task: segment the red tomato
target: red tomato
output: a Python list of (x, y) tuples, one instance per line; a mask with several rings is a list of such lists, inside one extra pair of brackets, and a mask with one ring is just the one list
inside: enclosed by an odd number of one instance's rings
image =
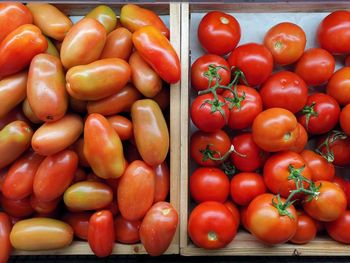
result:
[(306, 37), (305, 33), (302, 28), (295, 24), (288, 22), (283, 22), (276, 25), (269, 29), (264, 38), (264, 45), (268, 48), (271, 53), (273, 57), (275, 62), (280, 65), (288, 65), (293, 63), (297, 61), (301, 56), (305, 48), (306, 42)]
[[(345, 192), (347, 192), (348, 186), (349, 185), (347, 181), (342, 177), (336, 175), (333, 179), (332, 182), (339, 187)], [(350, 202), (347, 204), (350, 205)]]
[(120, 215), (119, 215), (115, 218), (114, 223), (116, 241), (121, 243), (128, 244), (134, 244), (140, 241), (139, 230), (141, 223), (140, 219), (135, 221), (130, 221), (124, 218)]
[(161, 201), (165, 201), (168, 196), (170, 188), (170, 172), (168, 166), (164, 161), (163, 163), (154, 167), (155, 175), (156, 175), (155, 180), (155, 188), (154, 199), (154, 203)]
[(327, 85), (327, 94), (331, 96), (341, 105), (345, 105), (349, 103), (350, 103), (350, 84), (348, 80), (350, 77), (350, 67), (344, 67), (335, 72), (330, 79)]
[(198, 37), (199, 41), (204, 49), (209, 53), (220, 55), (224, 55), (232, 51), (237, 45), (240, 39), (241, 35), (240, 25), (236, 19), (232, 16), (228, 14), (218, 11), (213, 11), (207, 13), (202, 19), (198, 27)]
[(298, 136), (296, 141), (294, 145), (294, 146), (291, 147), (290, 150), (295, 152), (298, 153), (302, 152), (306, 146), (308, 142), (308, 136), (307, 132), (303, 126), (299, 123), (298, 122), (299, 132), (299, 136)]
[(340, 114), (340, 125), (342, 129), (346, 134), (350, 136), (350, 103), (343, 108)]
[(10, 234), (12, 226), (10, 218), (6, 213), (2, 212), (0, 212), (0, 262), (2, 263), (6, 263), (8, 260), (10, 256), (12, 248), (10, 241)]
[(190, 186), (190, 192), (193, 199), (198, 203), (209, 201), (214, 201), (222, 203), (225, 202), (229, 194), (230, 184), (229, 180), (226, 174), (221, 170), (217, 168), (205, 167), (201, 167), (196, 169), (190, 177), (189, 188)]
[(34, 209), (31, 206), (29, 197), (19, 200), (12, 200), (8, 199), (3, 196), (0, 196), (1, 200), (0, 199), (1, 206), (4, 212), (5, 212), (10, 216), (12, 216), (18, 218), (24, 218), (28, 217), (34, 213)]
[(247, 212), (248, 206), (241, 206), (239, 211), (240, 213), (240, 220), (241, 224), (244, 228), (245, 229), (248, 231), (249, 231), (248, 223)]
[(37, 213), (42, 214), (49, 214), (54, 213), (61, 199), (59, 198), (53, 200), (47, 201), (43, 201), (39, 199), (34, 195), (32, 195), (30, 199), (30, 203), (32, 207)]
[(114, 115), (116, 116), (108, 117), (107, 119), (119, 136), (121, 140), (127, 140), (133, 137), (133, 126), (131, 121), (127, 118), (123, 116), (119, 115)]
[(235, 67), (243, 72), (249, 86), (254, 86), (259, 85), (266, 81), (272, 72), (273, 66), (273, 58), (270, 52), (267, 48), (260, 44), (254, 43), (248, 43), (243, 45), (239, 46), (232, 52), (228, 58), (228, 61), (231, 67)]
[(230, 200), (226, 200), (224, 203), (224, 204), (230, 211), (233, 215), (235, 219), (238, 223), (239, 226), (240, 222), (240, 212), (236, 204), (234, 203)]
[(341, 10), (333, 12), (324, 18), (318, 27), (317, 36), (318, 41), (321, 47), (325, 49), (334, 54), (342, 54), (350, 52), (350, 29), (349, 25), (350, 21), (350, 12), (345, 10)]
[(73, 213), (69, 212), (63, 216), (62, 220), (69, 224), (72, 228), (75, 236), (81, 239), (86, 240), (88, 239), (88, 235), (89, 221), (92, 214), (87, 212)]
[(337, 220), (330, 222), (326, 223), (325, 225), (328, 235), (335, 240), (342, 243), (349, 244), (350, 244), (350, 210), (346, 210)]
[(294, 73), (287, 71), (280, 71), (270, 76), (262, 86), (260, 90), (260, 94), (265, 108), (271, 108), (276, 107), (283, 108), (295, 113), (301, 110), (305, 105), (307, 100), (308, 88), (305, 82), (299, 76)]
[(327, 50), (319, 48), (311, 48), (304, 52), (300, 59), (298, 61), (295, 68), (295, 72), (305, 81), (307, 85), (320, 85), (329, 80), (333, 73), (335, 68), (335, 59)]
[(222, 248), (229, 244), (233, 240), (236, 235), (237, 230), (239, 223), (227, 207), (221, 203), (209, 201), (210, 202), (204, 202), (195, 207), (192, 211), (189, 217), (188, 226), (188, 233), (190, 237), (194, 244), (202, 248), (207, 249), (217, 249)]
[(293, 237), (291, 238), (290, 242), (296, 244), (305, 244), (313, 240), (316, 237), (317, 231), (316, 221), (309, 216), (302, 212), (303, 213), (298, 213), (298, 220), (297, 218), (298, 223), (297, 230)]

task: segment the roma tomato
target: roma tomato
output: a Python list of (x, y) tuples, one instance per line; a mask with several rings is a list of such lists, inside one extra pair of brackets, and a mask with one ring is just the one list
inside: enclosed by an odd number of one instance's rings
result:
[(319, 48), (312, 48), (307, 50), (306, 50), (298, 61), (295, 68), (295, 73), (299, 75), (306, 83), (308, 85), (320, 85), (329, 80), (333, 73), (335, 68), (335, 59), (327, 50)]
[(60, 55), (56, 47), (48, 37), (46, 37), (46, 39), (48, 43), (48, 47), (45, 53), (56, 57), (59, 58), (60, 58)]
[(350, 77), (350, 67), (344, 67), (335, 72), (330, 79), (327, 85), (327, 94), (331, 96), (341, 105), (345, 105), (349, 103), (350, 103), (350, 83), (349, 85), (348, 80)]
[(92, 215), (89, 221), (88, 232), (88, 242), (92, 250), (97, 257), (105, 257), (109, 256), (112, 252), (114, 246), (115, 238), (114, 227), (113, 216), (111, 212), (107, 210), (103, 210), (97, 212)]
[(106, 42), (101, 54), (101, 59), (108, 58), (119, 58), (123, 59), (127, 61), (129, 58), (132, 52), (133, 47), (132, 38), (132, 33), (128, 30), (126, 28), (120, 27), (109, 33), (107, 37)]
[(349, 136), (350, 136), (350, 103), (343, 108), (340, 114), (340, 125), (343, 131)]
[(70, 212), (65, 214), (62, 218), (62, 220), (71, 226), (74, 232), (75, 236), (81, 239), (86, 240), (88, 239), (88, 235), (89, 221), (92, 214), (87, 212), (75, 213)]
[(4, 212), (5, 212), (10, 216), (18, 218), (24, 218), (28, 217), (34, 213), (35, 212), (30, 203), (30, 198), (28, 197), (18, 200), (14, 200), (8, 199), (3, 196), (0, 196), (1, 198), (1, 206)]
[(143, 160), (150, 165), (157, 165), (163, 163), (168, 153), (169, 149), (169, 133), (167, 125), (165, 119), (161, 110), (158, 104), (154, 100), (148, 99), (142, 99), (144, 100), (139, 100), (133, 104), (131, 110), (131, 114), (133, 125), (133, 131), (137, 148), (141, 155)]
[(21, 106), (18, 106), (13, 109), (7, 114), (4, 117), (0, 118), (0, 129), (3, 129), (5, 126), (14, 121), (19, 120), (26, 122), (30, 122), (29, 121), (26, 117), (21, 108)]
[(79, 161), (79, 165), (85, 167), (89, 167), (89, 165), (88, 161), (87, 161), (83, 151), (84, 145), (84, 140), (83, 138), (79, 138), (71, 147), (71, 149), (75, 151), (78, 156)]
[(133, 136), (133, 126), (131, 121), (125, 117), (124, 117), (120, 115), (117, 115), (107, 118), (111, 126), (112, 126), (119, 136), (121, 140), (127, 140), (132, 138)]
[(254, 89), (250, 87), (242, 85), (237, 85), (233, 93), (229, 90), (225, 90), (222, 95), (225, 99), (230, 111), (229, 115), (228, 124), (230, 128), (235, 130), (249, 128), (252, 124), (256, 116), (263, 110), (262, 101), (260, 94)]
[(293, 147), (290, 148), (290, 150), (295, 152), (297, 153), (301, 153), (305, 148), (308, 142), (308, 134), (305, 128), (299, 123), (298, 122), (299, 134), (295, 143)]
[(229, 108), (224, 99), (221, 95), (217, 95), (217, 101), (212, 93), (208, 94), (201, 95), (195, 98), (191, 105), (190, 114), (191, 114), (191, 118), (196, 127), (205, 132), (216, 132), (221, 129), (226, 125), (230, 115)]
[(316, 221), (309, 216), (302, 212), (298, 212), (298, 220), (297, 218), (298, 223), (297, 230), (293, 237), (291, 238), (290, 242), (296, 244), (305, 244), (313, 240), (316, 237), (317, 231)]
[(163, 163), (153, 167), (153, 168), (155, 172), (155, 184), (154, 203), (162, 201), (165, 201), (168, 196), (170, 189), (170, 172), (168, 166), (166, 162), (163, 162)]
[(115, 237), (117, 242), (123, 243), (126, 244), (134, 244), (140, 241), (139, 229), (141, 225), (141, 221), (139, 220), (134, 221), (130, 221), (124, 218), (120, 215), (118, 215), (114, 220)]
[(51, 213), (55, 213), (56, 210), (61, 199), (59, 198), (49, 201), (43, 201), (39, 199), (34, 195), (32, 195), (30, 199), (30, 203), (32, 207), (35, 211), (37, 213), (40, 215), (41, 214), (50, 215)]
[(273, 107), (283, 108), (295, 113), (301, 110), (305, 106), (307, 99), (308, 92), (308, 88), (305, 82), (299, 76), (294, 73), (287, 71), (280, 71), (270, 76), (262, 86), (260, 90), (260, 94), (265, 108), (275, 108)]
[(240, 40), (241, 36), (241, 31), (240, 26), (237, 20), (232, 16), (228, 14), (218, 11), (213, 11), (207, 13), (202, 19), (198, 27), (198, 39), (202, 46), (207, 52), (222, 56), (232, 51), (237, 45)]
[(299, 135), (299, 129), (297, 120), (293, 113), (285, 109), (279, 108), (270, 108), (260, 113), (254, 120), (252, 127), (252, 132), (253, 138), (256, 144), (265, 151), (272, 152), (287, 150), (294, 146), (296, 142)]
[(167, 38), (158, 30), (153, 26), (144, 26), (134, 32), (132, 38), (134, 46), (139, 53), (142, 58), (154, 69), (162, 79), (168, 83), (177, 83), (180, 78), (180, 64), (179, 57)]
[(2, 263), (6, 263), (8, 260), (10, 256), (12, 248), (10, 241), (10, 234), (12, 226), (10, 218), (6, 213), (2, 212), (0, 212), (0, 262)]
[(27, 98), (23, 101), (22, 106), (22, 111), (24, 115), (25, 116), (27, 121), (31, 121), (29, 122), (36, 124), (40, 124), (44, 122), (38, 118), (33, 111), (29, 103)]
[(350, 211), (346, 210), (337, 220), (330, 222), (326, 223), (325, 225), (328, 235), (333, 239), (337, 241), (342, 243), (349, 244), (350, 242)]
[(99, 114), (90, 114), (85, 122), (84, 133), (84, 154), (94, 173), (98, 176), (105, 179), (110, 178), (118, 178), (124, 173), (125, 167), (125, 162), (121, 140), (106, 118)]
[(225, 202), (229, 194), (230, 188), (230, 183), (228, 178), (226, 174), (221, 170), (217, 168), (205, 167), (200, 167), (194, 171), (190, 177), (189, 186), (191, 196), (197, 203), (201, 203), (207, 201), (214, 201), (218, 202), (223, 203)]
[(272, 72), (273, 66), (273, 58), (269, 50), (264, 46), (260, 44), (254, 43), (248, 43), (237, 47), (233, 52), (229, 55), (228, 60), (230, 66), (242, 71), (249, 86), (256, 86), (261, 84), (266, 81)]
[(121, 178), (119, 182), (117, 196), (118, 200), (118, 204), (120, 211), (121, 215), (125, 218), (132, 221), (142, 219), (153, 204), (155, 188), (155, 173), (153, 169), (145, 163), (137, 160), (131, 163), (127, 168), (124, 174)]
[(47, 42), (45, 38), (42, 34), (39, 28), (33, 25), (26, 24), (21, 26), (9, 33), (6, 37), (0, 44), (0, 79), (18, 72), (22, 70), (28, 66), (33, 58), (37, 54), (45, 52), (48, 46)]
[(162, 254), (167, 250), (173, 239), (178, 225), (178, 214), (174, 207), (170, 203), (164, 202), (158, 202), (151, 207), (145, 216), (141, 223), (139, 233), (141, 242), (145, 248), (148, 254), (152, 256), (158, 256)]
[(86, 17), (95, 19), (99, 22), (105, 27), (107, 34), (114, 30), (117, 24), (117, 17), (114, 11), (109, 7), (105, 5), (99, 5), (88, 13)]
[(283, 22), (276, 25), (269, 29), (264, 38), (264, 45), (268, 48), (271, 53), (273, 57), (275, 62), (280, 65), (288, 65), (293, 63), (297, 61), (302, 55), (306, 45), (306, 37), (305, 33), (302, 28), (297, 25), (293, 23), (287, 22)]
[(239, 224), (237, 220), (230, 211), (224, 204), (217, 202), (208, 201), (200, 204), (193, 209), (189, 217), (188, 226), (188, 233), (192, 241), (198, 246), (205, 249), (217, 249), (222, 248), (229, 244), (234, 238), (236, 234)]

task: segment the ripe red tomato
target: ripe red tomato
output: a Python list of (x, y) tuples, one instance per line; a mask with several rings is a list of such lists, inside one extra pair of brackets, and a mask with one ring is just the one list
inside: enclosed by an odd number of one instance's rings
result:
[(266, 193), (266, 188), (263, 177), (259, 174), (255, 173), (238, 173), (232, 178), (231, 183), (231, 195), (232, 199), (235, 203), (239, 205), (244, 206), (248, 205), (256, 196)]
[(5, 212), (10, 216), (16, 217), (19, 218), (24, 218), (28, 217), (34, 213), (34, 209), (31, 206), (29, 197), (19, 200), (12, 200), (8, 199), (3, 196), (0, 195), (0, 200), (1, 206), (4, 212)]
[(207, 13), (202, 19), (198, 27), (198, 37), (199, 41), (204, 49), (209, 53), (220, 55), (224, 55), (232, 51), (237, 45), (240, 39), (241, 35), (240, 25), (236, 19), (232, 16), (228, 14), (218, 11), (213, 11)]
[(155, 188), (154, 199), (154, 203), (161, 201), (165, 201), (168, 196), (170, 188), (170, 172), (168, 166), (166, 162), (163, 162), (163, 163), (154, 167), (155, 175), (156, 175), (155, 180)]
[(230, 211), (233, 215), (235, 219), (236, 220), (237, 220), (239, 226), (240, 222), (240, 212), (236, 204), (234, 203), (230, 200), (226, 200), (224, 203), (224, 204)]
[(225, 90), (222, 95), (225, 99), (230, 111), (228, 122), (228, 126), (232, 129), (243, 129), (248, 128), (252, 125), (253, 121), (258, 114), (262, 111), (262, 100), (259, 93), (253, 88), (246, 86), (242, 85), (238, 85), (236, 88), (235, 94), (228, 90)]
[(302, 212), (298, 212), (298, 220), (297, 218), (298, 223), (297, 230), (293, 237), (291, 238), (290, 242), (294, 243), (295, 244), (305, 244), (313, 240), (315, 237), (317, 233), (317, 228), (315, 220), (313, 219), (309, 216)]
[[(217, 55), (211, 54), (205, 54), (197, 59), (192, 65), (191, 70), (191, 85), (194, 90), (198, 91), (207, 89), (215, 85), (217, 80), (215, 76), (210, 79), (209, 75), (208, 77), (206, 72), (209, 70), (212, 71), (216, 71), (220, 77), (218, 83), (225, 86), (230, 83), (231, 77), (230, 67), (227, 61), (223, 58)], [(210, 65), (218, 66), (218, 69), (213, 68), (209, 68)]]
[(243, 72), (249, 86), (254, 86), (259, 85), (266, 81), (272, 72), (273, 66), (273, 58), (269, 50), (264, 46), (260, 44), (254, 43), (248, 43), (243, 45), (239, 46), (232, 52), (228, 58), (228, 61), (231, 67), (235, 67)]
[(335, 68), (335, 59), (327, 50), (319, 48), (311, 48), (304, 52), (300, 59), (298, 61), (295, 68), (295, 73), (299, 75), (306, 83), (308, 85), (320, 85), (329, 80), (333, 73)]
[(188, 233), (190, 237), (194, 244), (202, 248), (207, 249), (217, 249), (222, 248), (229, 244), (235, 237), (238, 226), (238, 222), (228, 208), (224, 204), (217, 202), (208, 201), (200, 204), (193, 209), (189, 217), (188, 226)]
[(327, 222), (325, 225), (328, 234), (335, 240), (342, 243), (349, 244), (350, 244), (350, 210), (346, 210), (337, 220), (331, 222)]
[(10, 218), (6, 213), (2, 212), (0, 212), (0, 262), (2, 263), (6, 263), (8, 260), (10, 256), (12, 248), (10, 241), (10, 234), (12, 226), (10, 219)]
[(136, 243), (140, 241), (139, 233), (139, 229), (142, 221), (138, 220), (134, 221), (130, 221), (124, 218), (120, 215), (119, 215), (115, 218), (114, 223), (116, 241), (126, 244), (132, 244)]
[(248, 231), (249, 231), (248, 223), (247, 212), (248, 206), (241, 206), (239, 211), (240, 213), (240, 220), (241, 224), (244, 228), (245, 229)]
[(333, 12), (324, 18), (318, 27), (317, 36), (318, 41), (321, 47), (325, 49), (334, 54), (342, 54), (350, 52), (350, 29), (349, 25), (350, 21), (350, 12), (346, 10), (341, 10)]
[(262, 86), (260, 90), (260, 94), (265, 108), (271, 108), (276, 107), (283, 108), (295, 113), (301, 110), (305, 105), (307, 100), (308, 88), (305, 82), (299, 76), (294, 73), (287, 71), (280, 71), (270, 76)]
[(192, 198), (198, 203), (209, 201), (214, 201), (222, 203), (225, 202), (229, 194), (230, 188), (230, 183), (228, 178), (225, 173), (221, 170), (217, 168), (205, 167), (200, 167), (194, 171), (194, 173), (190, 176), (190, 180), (189, 185)]
[(340, 125), (342, 129), (346, 134), (350, 136), (350, 103), (343, 108), (340, 114)]
[(288, 22), (283, 22), (276, 25), (269, 29), (264, 38), (264, 45), (268, 48), (271, 53), (273, 57), (275, 62), (280, 65), (288, 65), (293, 63), (297, 61), (301, 56), (305, 48), (306, 42), (306, 37), (305, 33), (302, 28), (295, 24)]
[(296, 141), (294, 145), (294, 146), (291, 147), (290, 150), (295, 152), (298, 153), (302, 152), (306, 146), (308, 142), (308, 136), (307, 132), (303, 126), (299, 123), (298, 122), (299, 132), (299, 136), (298, 136)]
[(89, 221), (92, 214), (87, 212), (73, 213), (69, 212), (63, 216), (62, 220), (69, 224), (72, 228), (75, 236), (81, 239), (86, 240), (88, 239), (88, 235)]
[[(346, 193), (348, 188), (348, 183), (343, 177), (339, 176), (336, 175), (333, 179), (332, 182), (339, 187)], [(347, 204), (350, 205), (350, 203)]]
[(346, 105), (346, 104), (350, 103), (350, 84), (348, 80), (350, 77), (350, 67), (344, 67), (334, 73), (330, 79), (327, 85), (327, 94), (331, 96), (341, 105)]

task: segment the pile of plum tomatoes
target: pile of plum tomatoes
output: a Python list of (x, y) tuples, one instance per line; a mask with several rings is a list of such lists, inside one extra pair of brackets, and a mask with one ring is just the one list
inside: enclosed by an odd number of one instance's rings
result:
[[(197, 167), (189, 177), (189, 191), (196, 206), (189, 212), (188, 233), (195, 245), (207, 249), (217, 249), (227, 246), (235, 237), (240, 225), (263, 243), (273, 245), (288, 242), (304, 244), (313, 240), (318, 232), (326, 232), (336, 241), (350, 244), (350, 183), (343, 177), (350, 162), (350, 57), (346, 58), (350, 51), (350, 11), (336, 11), (323, 18), (316, 31), (318, 46), (306, 50), (306, 34), (300, 26), (287, 21), (275, 25), (266, 32), (260, 43), (239, 44), (241, 33), (240, 24), (233, 16), (222, 12), (214, 11), (206, 14), (198, 25), (198, 40), (206, 53), (193, 62), (191, 69), (191, 87), (198, 94), (193, 98), (190, 108), (191, 119), (196, 129), (190, 137), (190, 155)], [(335, 71), (335, 55), (344, 60), (340, 69)]]

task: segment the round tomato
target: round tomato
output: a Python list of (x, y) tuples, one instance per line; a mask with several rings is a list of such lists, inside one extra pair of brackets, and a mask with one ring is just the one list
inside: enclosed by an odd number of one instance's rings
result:
[(326, 223), (325, 226), (328, 234), (335, 240), (342, 243), (349, 244), (350, 244), (350, 210), (346, 210), (336, 221)]
[(308, 135), (304, 127), (299, 123), (298, 122), (299, 132), (299, 136), (298, 136), (296, 141), (293, 147), (290, 148), (290, 150), (295, 152), (298, 153), (302, 152), (306, 146), (308, 142)]
[(307, 85), (319, 85), (329, 80), (333, 73), (335, 68), (335, 59), (327, 50), (319, 48), (311, 48), (304, 52), (300, 59), (298, 61), (295, 68), (295, 72), (305, 81)]
[(248, 223), (247, 212), (248, 206), (241, 206), (239, 211), (240, 213), (240, 220), (241, 224), (244, 228), (245, 229), (248, 231), (249, 231)]
[(327, 85), (327, 94), (331, 96), (341, 105), (345, 105), (349, 103), (350, 103), (350, 84), (348, 80), (349, 80), (350, 76), (350, 67), (344, 67), (334, 73), (330, 79)]
[(275, 62), (280, 65), (287, 65), (291, 64), (295, 62), (299, 59), (303, 52), (305, 48), (306, 42), (306, 37), (305, 33), (302, 28), (295, 24), (288, 22), (283, 22), (276, 25), (269, 29), (265, 36), (264, 40), (264, 44), (270, 51), (273, 57)]
[(235, 203), (234, 203), (230, 200), (226, 200), (224, 203), (224, 204), (230, 211), (233, 215), (235, 219), (238, 223), (239, 226), (240, 223), (240, 214), (239, 209)]
[(207, 13), (202, 19), (198, 27), (198, 37), (199, 41), (204, 49), (209, 53), (220, 55), (224, 55), (232, 51), (237, 45), (240, 39), (241, 35), (240, 25), (236, 19), (232, 16), (228, 14), (218, 11), (213, 11)]
[(280, 71), (270, 76), (267, 80), (262, 86), (260, 90), (260, 94), (265, 108), (271, 108), (276, 107), (283, 108), (295, 113), (301, 110), (305, 105), (307, 100), (308, 88), (306, 84), (299, 76), (294, 73), (287, 71)]
[(317, 228), (315, 220), (313, 219), (309, 216), (302, 212), (298, 212), (298, 223), (297, 230), (293, 237), (292, 237), (290, 241), (295, 244), (305, 244), (313, 240), (315, 237), (317, 233)]
[(229, 180), (225, 173), (221, 170), (217, 168), (205, 167), (201, 167), (196, 170), (190, 177), (190, 182), (189, 182), (191, 197), (198, 203), (209, 201), (225, 202), (229, 194), (230, 184)]
[(340, 114), (340, 125), (342, 129), (346, 134), (350, 136), (350, 103), (343, 108)]
[[(348, 183), (343, 177), (339, 176), (336, 175), (333, 179), (332, 182), (342, 189), (345, 192), (347, 192), (348, 187)], [(350, 203), (349, 204), (350, 206)]]
[(194, 244), (202, 248), (207, 249), (217, 249), (222, 248), (229, 244), (234, 238), (236, 234), (238, 226), (238, 222), (230, 211), (224, 204), (217, 202), (208, 201), (200, 204), (194, 208), (189, 217), (188, 226), (188, 232), (190, 237)]

